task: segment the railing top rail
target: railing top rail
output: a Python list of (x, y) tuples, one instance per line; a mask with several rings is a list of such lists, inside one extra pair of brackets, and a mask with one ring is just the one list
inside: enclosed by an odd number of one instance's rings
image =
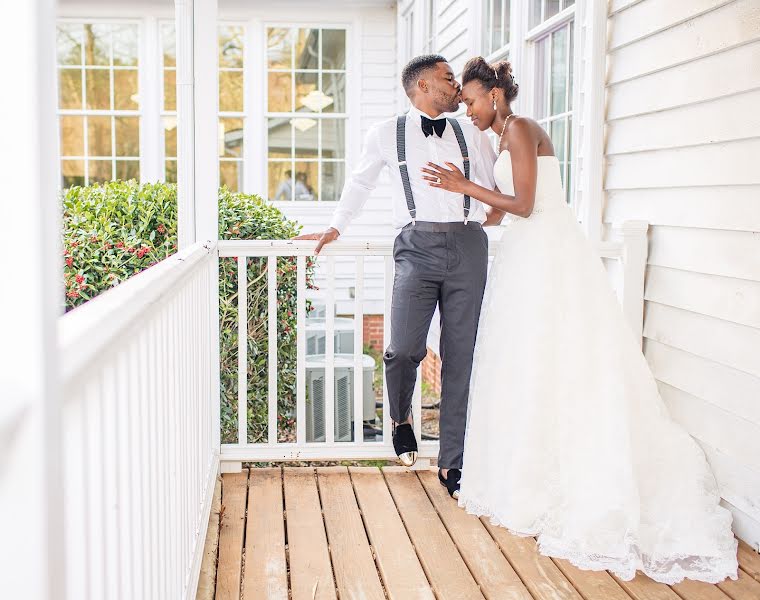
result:
[(177, 283), (194, 270), (216, 249), (216, 242), (209, 241), (196, 243), (135, 276), (61, 317), (58, 322), (58, 334), (62, 383), (66, 386), (114, 343), (118, 343), (119, 337), (132, 325), (144, 316), (149, 309), (159, 303), (173, 292)]
[[(299, 256), (313, 256), (317, 241), (312, 240), (219, 240), (218, 245), (220, 257)], [(384, 239), (362, 241), (346, 240), (337, 240), (323, 247), (321, 256), (351, 256), (362, 255), (391, 256), (393, 249), (393, 240)], [(597, 249), (601, 258), (618, 259), (622, 257), (623, 249), (622, 242), (607, 241), (599, 244)], [(489, 255), (494, 255), (498, 246), (498, 242), (491, 241), (489, 245)], [(503, 235), (510, 235), (507, 231)]]

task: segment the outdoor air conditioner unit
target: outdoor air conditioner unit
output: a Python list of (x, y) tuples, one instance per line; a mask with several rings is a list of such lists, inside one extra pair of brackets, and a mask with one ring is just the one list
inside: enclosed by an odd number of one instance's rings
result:
[[(336, 442), (352, 442), (354, 414), (354, 358), (352, 354), (336, 354), (334, 358), (334, 438)], [(306, 406), (306, 442), (325, 441), (325, 355), (313, 355), (306, 358), (306, 370), (307, 399)], [(371, 356), (362, 355), (363, 397), (363, 411), (362, 420), (375, 421), (375, 396), (373, 385), (375, 362)]]
[[(351, 318), (341, 318), (339, 317), (334, 319), (334, 352), (337, 354), (352, 354), (354, 341), (354, 320)], [(325, 318), (309, 318), (306, 322), (306, 355), (318, 355), (326, 353), (325, 338)]]

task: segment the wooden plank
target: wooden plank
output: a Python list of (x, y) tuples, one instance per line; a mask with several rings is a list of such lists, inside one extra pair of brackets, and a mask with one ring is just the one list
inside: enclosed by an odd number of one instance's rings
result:
[(196, 592), (196, 600), (214, 600), (216, 584), (217, 565), (221, 503), (221, 497), (222, 481), (221, 477), (217, 477), (214, 492), (208, 527), (204, 545), (204, 551), (199, 578), (198, 588)]
[(567, 579), (582, 596), (586, 600), (630, 600), (629, 596), (607, 571), (594, 571), (582, 570), (563, 559), (551, 559)]
[(328, 467), (317, 469), (317, 479), (323, 510), (324, 519), (338, 594), (342, 598), (360, 598), (368, 600), (384, 600), (384, 595), (352, 486), (346, 467)]
[(217, 573), (216, 600), (238, 600), (240, 596), (241, 580), (241, 569), (248, 476), (248, 469), (244, 469), (239, 473), (227, 473), (222, 476), (222, 506), (219, 545), (219, 559)]
[(482, 593), (488, 600), (509, 599), (532, 600), (524, 585), (478, 518), (468, 514), (457, 506), (457, 502), (450, 498), (446, 489), (441, 486), (436, 474), (430, 471), (421, 471), (417, 474), (435, 508), (473, 576), (480, 587)]
[(541, 555), (533, 538), (515, 536), (506, 529), (492, 524), (485, 518), (480, 518), (483, 523), (535, 600), (581, 600), (581, 596), (549, 557)]
[(760, 404), (756, 401), (760, 396), (760, 378), (717, 363), (671, 346), (666, 345), (653, 340), (647, 340), (645, 344), (645, 355), (655, 377), (661, 381), (705, 400), (733, 414), (760, 425)]
[(741, 568), (756, 581), (760, 582), (760, 554), (743, 541), (739, 541), (738, 553), (738, 557)]
[[(603, 219), (607, 223), (615, 223), (630, 220), (643, 220), (653, 225), (666, 225), (680, 227), (743, 231), (760, 231), (760, 211), (758, 211), (758, 199), (760, 195), (760, 185), (752, 186), (690, 186), (679, 188), (622, 189), (609, 191)], [(721, 198), (719, 203), (715, 201), (716, 197)]]
[(614, 576), (616, 580), (628, 593), (634, 600), (680, 600), (678, 595), (670, 588), (664, 584), (656, 582), (639, 572), (636, 575), (631, 581), (624, 581)]
[(658, 386), (662, 397), (673, 419), (686, 429), (690, 434), (737, 461), (755, 470), (760, 471), (760, 426), (739, 418), (687, 393), (660, 382)]
[[(760, 70), (756, 68), (760, 57), (760, 44), (753, 43), (741, 46), (682, 65), (609, 86), (607, 119), (611, 120), (696, 103), (740, 93), (760, 87)], [(650, 92), (654, 89), (658, 90), (655, 95)], [(720, 85), (716, 85), (715, 81), (720, 81)]]
[(414, 473), (400, 467), (388, 467), (383, 470), (387, 483), (410, 538), (417, 551), (424, 570), (438, 600), (448, 600), (483, 599), (483, 596), (424, 491), (421, 484)]
[(284, 486), (291, 586), (292, 600), (337, 600), (326, 536), (314, 472), (311, 468), (288, 467), (284, 469)]
[(728, 600), (728, 598), (719, 588), (714, 585), (687, 579), (680, 583), (671, 586), (671, 589), (677, 593), (682, 600)]
[(672, 346), (760, 378), (760, 353), (756, 352), (760, 344), (760, 330), (740, 325), (652, 302), (647, 302), (645, 306), (645, 314), (644, 337)]
[[(760, 175), (754, 167), (753, 157), (760, 153), (760, 138), (747, 139), (696, 146), (691, 146), (613, 155), (607, 156), (607, 168), (604, 185), (606, 190), (641, 188), (667, 188), (688, 186), (753, 185), (760, 184)], [(757, 59), (760, 63), (760, 51)]]
[(434, 596), (396, 508), (393, 500), (380, 470), (372, 467), (351, 467), (349, 471), (369, 539), (375, 554), (375, 559), (387, 593), (389, 600), (433, 600)]
[(680, 23), (645, 38), (612, 51), (607, 81), (614, 82), (631, 78), (644, 73), (652, 72), (722, 51), (757, 38), (760, 33), (753, 11), (757, 10), (756, 0), (738, 0), (726, 3), (718, 9)]
[(287, 567), (285, 545), (285, 534), (283, 514), (282, 475), (280, 468), (257, 468), (251, 470), (250, 477), (245, 552), (245, 567), (243, 579), (243, 600), (252, 600), (260, 598), (288, 600)]
[(740, 569), (738, 572), (738, 580), (727, 579), (720, 583), (718, 583), (718, 587), (728, 596), (733, 600), (756, 600), (760, 599), (760, 583), (754, 579), (744, 571)]

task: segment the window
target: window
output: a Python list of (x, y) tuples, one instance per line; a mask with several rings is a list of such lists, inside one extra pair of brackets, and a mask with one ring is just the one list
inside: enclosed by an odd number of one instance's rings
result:
[(551, 137), (555, 152), (560, 164), (563, 184), (567, 192), (568, 202), (571, 197), (572, 182), (569, 180), (572, 160), (571, 149), (573, 107), (572, 102), (573, 56), (573, 21), (569, 21), (536, 42), (536, 61), (537, 69), (536, 78), (537, 120), (547, 131)]
[(58, 86), (59, 93), (58, 104), (62, 188), (118, 179), (126, 180), (140, 177), (140, 124), (138, 78), (138, 25), (122, 23), (83, 23), (63, 22), (58, 24), (56, 41)]
[(219, 62), (219, 108), (218, 143), (220, 178), (220, 184), (225, 185), (232, 191), (243, 191), (244, 142), (243, 138), (245, 118), (244, 105), (244, 39), (245, 31), (242, 26), (225, 25), (219, 27), (218, 40)]
[(484, 41), (484, 54), (489, 57), (494, 57), (500, 54), (505, 55), (507, 51), (510, 40), (510, 0), (485, 0), (483, 4), (483, 20), (485, 32)]
[(575, 0), (532, 0), (530, 6), (530, 10), (529, 27), (532, 28), (546, 21), (570, 6), (575, 5)]
[(176, 56), (175, 25), (171, 23), (161, 24), (160, 31), (162, 82), (162, 94), (161, 117), (163, 132), (164, 179), (168, 182), (177, 182), (177, 117), (176, 94)]
[(268, 196), (270, 200), (334, 201), (339, 198), (345, 176), (346, 118), (346, 31), (342, 29), (320, 29), (267, 27), (267, 81), (266, 118), (268, 165)]
[(423, 48), (424, 53), (430, 54), (435, 53), (436, 39), (436, 28), (437, 18), (436, 4), (435, 0), (427, 0), (427, 16), (425, 24), (425, 40)]

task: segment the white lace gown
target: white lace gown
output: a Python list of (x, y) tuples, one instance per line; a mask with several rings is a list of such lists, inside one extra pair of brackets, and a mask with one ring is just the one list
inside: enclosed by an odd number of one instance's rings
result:
[[(731, 514), (720, 505), (715, 479), (700, 447), (668, 414), (648, 365), (625, 319), (600, 259), (591, 248), (564, 199), (557, 158), (539, 157), (535, 210), (529, 218), (514, 217), (506, 227), (489, 275), (475, 352), (459, 506), (519, 535), (536, 536), (541, 554), (567, 559), (581, 569), (608, 570), (629, 581), (638, 569), (657, 581), (671, 584), (687, 578), (714, 583), (737, 575), (736, 541), (731, 530)], [(514, 194), (510, 156), (505, 150), (495, 164), (495, 182), (504, 193)]]

